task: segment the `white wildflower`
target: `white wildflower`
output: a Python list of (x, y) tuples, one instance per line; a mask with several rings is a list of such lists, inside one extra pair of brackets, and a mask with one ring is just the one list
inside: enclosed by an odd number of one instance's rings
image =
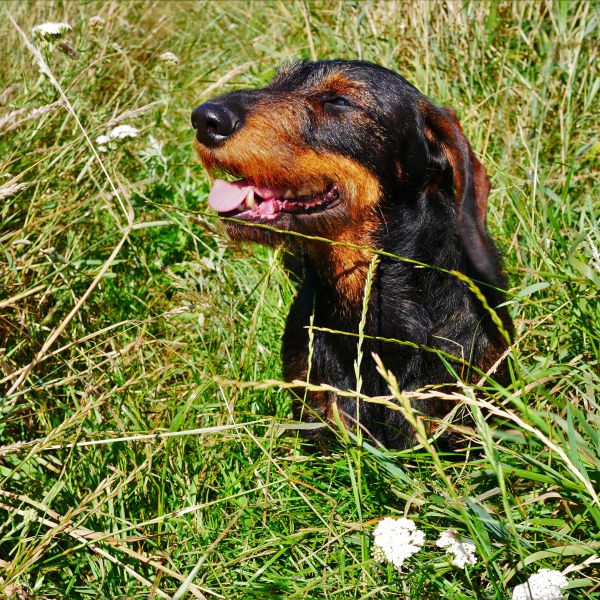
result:
[(435, 544), (438, 548), (446, 548), (446, 554), (452, 554), (451, 564), (460, 569), (464, 569), (466, 564), (474, 567), (477, 563), (477, 558), (475, 555), (475, 545), (468, 542), (462, 542), (456, 537), (456, 532), (448, 530), (442, 532)]
[(116, 139), (119, 140), (138, 137), (139, 133), (138, 129), (128, 125), (120, 125), (111, 130), (108, 134), (108, 137), (112, 140)]
[(37, 514), (35, 510), (36, 509), (30, 508), (32, 509), (25, 509), (22, 514), (23, 521), (23, 525), (29, 524), (29, 523), (38, 521), (37, 520)]
[(424, 543), (425, 536), (423, 532), (417, 528), (415, 524), (412, 520), (405, 518), (398, 519), (387, 517), (379, 522), (373, 533), (374, 538), (373, 557), (376, 561), (381, 562), (386, 560), (392, 563), (397, 569), (401, 568), (405, 560), (420, 550)]
[(513, 591), (512, 600), (562, 600), (565, 598), (561, 590), (568, 586), (568, 579), (561, 572), (549, 569), (542, 569), (536, 574), (532, 575), (526, 583), (516, 586)]
[(98, 150), (102, 152), (107, 152), (110, 141), (109, 137), (105, 135), (100, 136), (96, 138), (96, 143), (98, 147)]
[(455, 532), (448, 530), (441, 533), (440, 536), (436, 542), (436, 546), (442, 548), (446, 548), (452, 545), (456, 540)]
[(168, 66), (176, 66), (180, 61), (179, 57), (172, 52), (168, 51), (163, 53), (159, 57), (159, 59), (163, 65)]
[(105, 20), (101, 17), (97, 15), (96, 16), (92, 16), (88, 21), (88, 25), (90, 29), (96, 32), (102, 29), (105, 25)]
[(31, 31), (32, 35), (40, 40), (47, 41), (55, 41), (63, 37), (65, 33), (72, 30), (71, 25), (65, 22), (48, 22), (34, 26)]
[(98, 136), (96, 139), (96, 143), (99, 151), (105, 152), (116, 149), (120, 140), (138, 137), (139, 133), (139, 129), (126, 125), (121, 125), (114, 128), (105, 135)]

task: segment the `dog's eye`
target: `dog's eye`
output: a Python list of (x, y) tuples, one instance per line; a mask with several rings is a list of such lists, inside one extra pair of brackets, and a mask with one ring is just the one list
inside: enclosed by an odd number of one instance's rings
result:
[(349, 108), (353, 106), (351, 102), (345, 98), (340, 96), (336, 96), (324, 99), (324, 104), (331, 107), (342, 108)]

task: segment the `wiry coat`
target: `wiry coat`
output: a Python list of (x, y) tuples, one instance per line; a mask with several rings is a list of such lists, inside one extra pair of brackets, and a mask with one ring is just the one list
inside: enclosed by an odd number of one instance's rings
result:
[[(283, 342), (283, 368), (286, 379), (325, 383), (342, 390), (356, 390), (355, 365), (366, 280), (374, 249), (383, 251), (373, 277), (366, 316), (361, 367), (361, 392), (370, 396), (388, 394), (387, 385), (378, 373), (370, 353), (376, 353), (404, 391), (452, 384), (458, 377), (469, 382), (490, 368), (507, 348), (506, 333), (513, 330), (506, 308), (502, 308), (504, 283), (499, 256), (484, 224), (489, 181), (481, 163), (475, 157), (452, 110), (437, 107), (399, 75), (369, 62), (336, 60), (297, 63), (282, 70), (265, 89), (233, 92), (213, 101), (218, 110), (224, 107), (237, 120), (228, 135), (214, 143), (204, 130), (206, 123), (197, 118), (198, 152), (207, 167), (224, 169), (255, 185), (299, 188), (308, 184), (336, 191), (335, 201), (301, 213), (302, 202), (278, 202), (277, 207), (292, 206), (292, 210), (267, 219), (239, 210), (227, 225), (231, 238), (287, 246), (300, 287), (288, 316)], [(334, 404), (348, 427), (355, 427), (357, 417), (365, 434), (395, 448), (413, 442), (413, 434), (400, 412), (331, 392), (310, 392), (306, 407), (296, 406), (304, 419), (331, 419)], [(414, 404), (422, 414), (441, 418), (452, 407), (435, 398)], [(502, 332), (468, 284), (451, 271), (457, 271), (475, 280), (488, 305), (496, 310), (502, 322)], [(502, 365), (494, 376), (504, 377)], [(309, 341), (312, 345), (309, 366)]]

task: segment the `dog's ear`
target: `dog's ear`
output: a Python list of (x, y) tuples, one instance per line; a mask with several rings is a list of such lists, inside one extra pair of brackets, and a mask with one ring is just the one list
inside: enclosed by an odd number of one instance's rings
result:
[(428, 104), (424, 107), (425, 117), (425, 136), (429, 149), (431, 161), (443, 171), (451, 170), (452, 185), (454, 192), (457, 226), (469, 259), (482, 279), (496, 285), (501, 277), (497, 251), (487, 232), (486, 223), (487, 198), (490, 190), (490, 182), (484, 167), (474, 154), (454, 111), (448, 108), (439, 108)]

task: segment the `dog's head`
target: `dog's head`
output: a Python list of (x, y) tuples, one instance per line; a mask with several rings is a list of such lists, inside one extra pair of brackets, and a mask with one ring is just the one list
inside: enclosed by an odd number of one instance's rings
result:
[(215, 180), (208, 204), (222, 216), (235, 218), (226, 224), (231, 237), (271, 244), (285, 240), (286, 236), (254, 224), (268, 225), (275, 229), (336, 239), (338, 232), (348, 242), (353, 233), (368, 229), (376, 218), (396, 203), (413, 201), (416, 196), (434, 186), (444, 188), (454, 203), (457, 226), (469, 258), (479, 273), (493, 281), (497, 268), (494, 248), (486, 233), (485, 218), (489, 181), (484, 169), (473, 153), (452, 110), (436, 107), (414, 87), (396, 73), (368, 62), (333, 60), (314, 62), (299, 62), (283, 68), (267, 86), (261, 89), (235, 91), (200, 105), (192, 112), (192, 123), (196, 131), (196, 147), (202, 161), (209, 170), (223, 171), (239, 179), (234, 181)]

